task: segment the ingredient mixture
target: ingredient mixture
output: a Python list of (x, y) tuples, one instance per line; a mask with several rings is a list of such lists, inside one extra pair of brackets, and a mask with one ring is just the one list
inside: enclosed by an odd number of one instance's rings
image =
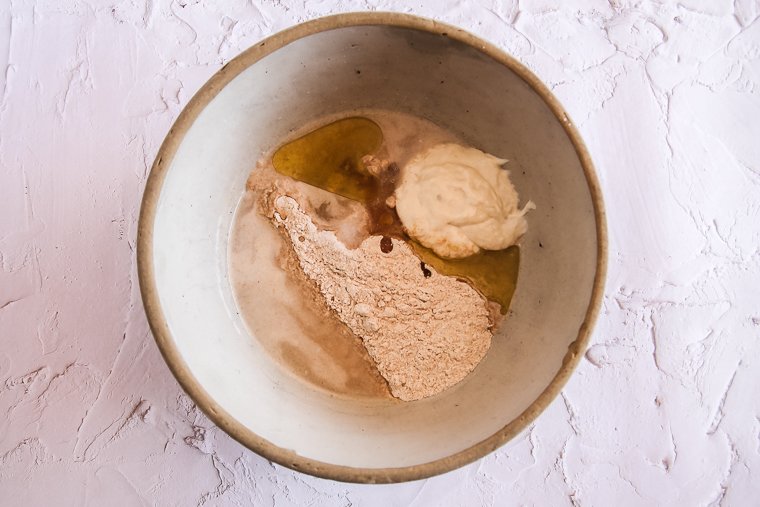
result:
[[(377, 392), (376, 385), (356, 381), (370, 377), (362, 364), (379, 373), (391, 395), (407, 402), (435, 395), (461, 381), (479, 364), (490, 346), (493, 331), (507, 310), (516, 283), (519, 249), (514, 244), (528, 228), (523, 214), (534, 206), (530, 202), (520, 211), (517, 194), (502, 166), (507, 161), (463, 145), (454, 136), (424, 120), (403, 114), (372, 111), (361, 117), (345, 118), (320, 127), (280, 147), (270, 158), (264, 157), (249, 179), (249, 189), (232, 230), (235, 248), (231, 248), (231, 276), (241, 314), (252, 325), (276, 311), (261, 311), (263, 300), (254, 300), (243, 256), (252, 255), (287, 272), (283, 292), (298, 288), (305, 313), (329, 315), (320, 322), (300, 327), (310, 335), (319, 334), (314, 327), (331, 326), (331, 343), (275, 337), (276, 354), (294, 373), (333, 392), (349, 392), (348, 384), (361, 386), (363, 395)], [(284, 240), (275, 254), (270, 244), (248, 247), (246, 224), (260, 223), (265, 216)], [(300, 354), (297, 362), (291, 359), (299, 347), (313, 355)], [(252, 334), (261, 337), (261, 325)]]

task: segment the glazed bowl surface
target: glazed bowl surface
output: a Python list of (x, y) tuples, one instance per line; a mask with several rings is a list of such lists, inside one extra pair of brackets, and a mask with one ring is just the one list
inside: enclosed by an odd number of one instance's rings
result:
[[(291, 28), (255, 45), (222, 67), (194, 96), (167, 135), (155, 161), (145, 191), (138, 232), (138, 267), (144, 305), (158, 346), (182, 387), (214, 422), (248, 448), (277, 463), (313, 475), (351, 482), (393, 482), (417, 479), (449, 471), (488, 454), (522, 431), (556, 397), (585, 351), (601, 299), (606, 263), (606, 239), (602, 200), (591, 160), (572, 122), (548, 89), (520, 63), (487, 43), (454, 27), (412, 16), (387, 13), (355, 13), (322, 18)], [(484, 360), (463, 382), (437, 396), (410, 403), (336, 396), (300, 381), (276, 363), (242, 322), (233, 297), (228, 271), (228, 243), (233, 215), (258, 158), (294, 130), (319, 118), (366, 108), (400, 111), (423, 117), (453, 132), (473, 146), (507, 159), (512, 179), (523, 200), (531, 199), (538, 208), (529, 214), (529, 230), (521, 243), (521, 261), (517, 287), (507, 319), (498, 331)]]

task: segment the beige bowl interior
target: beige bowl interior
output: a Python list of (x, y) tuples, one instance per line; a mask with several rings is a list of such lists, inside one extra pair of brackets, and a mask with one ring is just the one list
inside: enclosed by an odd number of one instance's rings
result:
[[(411, 17), (367, 14), (324, 19), (287, 31), (249, 50), (223, 69), (197, 95), (170, 132), (152, 172), (145, 199), (140, 230), (140, 274), (146, 308), (159, 346), (185, 389), (214, 420), (243, 443), (274, 461), (315, 474), (344, 480), (389, 481), (410, 479), (443, 472), (486, 454), (519, 431), (549, 403), (576, 364), (577, 346), (584, 347), (588, 332), (583, 323), (594, 317), (600, 293), (594, 282), (603, 270), (597, 226), (602, 214), (592, 199), (593, 175), (587, 176), (571, 137), (573, 129), (563, 123), (526, 79), (532, 79), (522, 67), (487, 47), (479, 49), (467, 44), (475, 39), (452, 28)], [(458, 134), (474, 146), (510, 160), (511, 176), (522, 198), (534, 200), (538, 209), (529, 215), (530, 230), (522, 242), (522, 263), (511, 313), (483, 362), (465, 381), (440, 396), (417, 402), (347, 399), (321, 392), (292, 377), (276, 364), (244, 327), (236, 310), (227, 273), (227, 244), (233, 212), (244, 190), (245, 181), (260, 154), (296, 128), (321, 116), (366, 107), (399, 110), (422, 116)]]

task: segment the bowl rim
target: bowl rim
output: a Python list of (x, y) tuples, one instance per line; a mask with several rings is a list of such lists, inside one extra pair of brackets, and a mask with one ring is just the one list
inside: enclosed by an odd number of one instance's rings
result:
[[(390, 12), (350, 12), (319, 18), (299, 24), (279, 32), (250, 47), (222, 66), (196, 93), (180, 113), (158, 151), (146, 183), (139, 217), (137, 237), (137, 266), (141, 295), (150, 328), (164, 360), (184, 391), (213, 422), (240, 443), (265, 458), (288, 468), (322, 478), (355, 483), (392, 483), (423, 479), (450, 471), (480, 459), (506, 443), (527, 427), (560, 393), (588, 347), (593, 326), (598, 315), (604, 290), (607, 265), (607, 245), (606, 219), (601, 190), (590, 155), (579, 133), (564, 109), (548, 88), (526, 67), (514, 58), (487, 41), (452, 25), (414, 15)], [(170, 331), (159, 300), (153, 265), (153, 234), (158, 202), (168, 168), (184, 136), (204, 108), (230, 81), (247, 68), (269, 54), (296, 40), (321, 32), (345, 27), (370, 25), (393, 26), (432, 33), (464, 43), (505, 66), (522, 78), (543, 100), (560, 122), (573, 145), (583, 169), (592, 200), (596, 224), (597, 248), (597, 263), (592, 291), (584, 320), (574, 341), (569, 345), (560, 369), (547, 387), (520, 415), (491, 436), (455, 454), (426, 463), (402, 467), (384, 468), (364, 468), (332, 464), (310, 459), (278, 446), (259, 436), (235, 419), (210, 396), (194, 376), (181, 356)]]

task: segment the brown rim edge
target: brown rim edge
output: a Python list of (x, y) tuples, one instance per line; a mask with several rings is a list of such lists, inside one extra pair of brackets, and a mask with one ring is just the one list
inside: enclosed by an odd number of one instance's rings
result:
[[(322, 478), (355, 483), (393, 483), (422, 479), (450, 471), (475, 461), (497, 449), (526, 428), (555, 398), (567, 382), (587, 348), (603, 295), (607, 265), (606, 219), (601, 191), (591, 158), (584, 143), (565, 110), (545, 85), (522, 64), (493, 45), (459, 28), (432, 20), (406, 14), (382, 12), (361, 12), (340, 14), (308, 21), (273, 35), (244, 51), (217, 71), (191, 99), (170, 129), (157, 154), (145, 187), (138, 224), (137, 245), (138, 274), (142, 299), (152, 333), (167, 364), (183, 389), (215, 424), (245, 446), (269, 460), (294, 470)], [(248, 66), (274, 51), (296, 40), (312, 34), (343, 27), (363, 25), (388, 25), (436, 33), (469, 45), (504, 65), (517, 74), (541, 97), (561, 123), (574, 146), (584, 171), (594, 207), (597, 239), (597, 266), (593, 288), (586, 314), (575, 341), (570, 344), (560, 369), (549, 385), (525, 411), (499, 431), (482, 441), (456, 454), (424, 464), (395, 468), (359, 468), (314, 461), (275, 445), (254, 433), (235, 419), (212, 399), (195, 378), (176, 347), (163, 314), (155, 284), (152, 259), (153, 230), (158, 201), (167, 169), (184, 135), (202, 110), (221, 89)]]

